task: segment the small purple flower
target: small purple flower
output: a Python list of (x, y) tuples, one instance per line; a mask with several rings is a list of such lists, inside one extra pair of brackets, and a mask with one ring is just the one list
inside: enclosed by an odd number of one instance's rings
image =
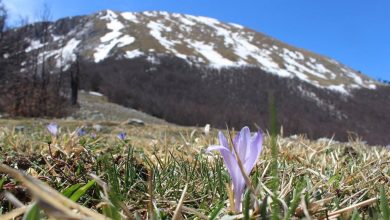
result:
[(251, 137), (250, 131), (248, 127), (244, 127), (236, 136), (233, 141), (233, 146), (235, 149), (235, 151), (229, 147), (227, 139), (221, 131), (219, 131), (219, 139), (220, 145), (215, 145), (207, 147), (207, 151), (218, 150), (221, 154), (223, 158), (226, 167), (231, 177), (233, 185), (234, 198), (235, 204), (235, 209), (237, 212), (241, 211), (242, 196), (246, 185), (244, 177), (240, 169), (237, 158), (239, 158), (244, 168), (246, 175), (249, 175), (256, 163), (262, 150), (262, 143), (263, 139), (262, 134), (260, 131), (256, 133)]
[(58, 125), (55, 123), (51, 122), (48, 126), (47, 124), (47, 128), (50, 133), (54, 136), (56, 136), (58, 132)]
[(95, 139), (97, 137), (96, 133), (91, 133), (91, 135), (90, 135), (92, 139)]
[(80, 137), (85, 136), (87, 132), (82, 128), (78, 128), (80, 129), (77, 129), (77, 135)]
[(126, 136), (126, 133), (122, 132), (120, 134), (119, 133), (117, 137), (122, 140), (125, 140)]

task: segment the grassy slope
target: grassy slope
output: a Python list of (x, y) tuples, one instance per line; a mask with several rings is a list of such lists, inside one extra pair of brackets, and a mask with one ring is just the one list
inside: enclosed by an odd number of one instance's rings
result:
[(108, 102), (106, 96), (100, 96), (92, 95), (84, 91), (79, 91), (78, 96), (79, 94), (78, 101), (80, 107), (73, 115), (74, 118), (84, 120), (92, 120), (95, 114), (95, 120), (103, 120), (101, 119), (116, 121), (125, 121), (132, 118), (136, 118), (142, 120), (147, 123), (160, 124), (168, 124), (164, 120), (157, 118), (137, 110), (129, 108), (124, 107), (114, 103)]
[[(172, 217), (183, 189), (188, 186), (181, 212), (184, 218), (199, 218), (211, 215), (216, 209), (218, 218), (229, 213), (228, 197), (225, 183), (229, 181), (229, 177), (219, 156), (205, 155), (204, 150), (208, 145), (217, 143), (215, 130), (206, 136), (200, 128), (181, 127), (170, 125), (148, 125), (141, 127), (130, 126), (114, 122), (101, 122), (104, 127), (103, 132), (98, 132), (95, 139), (88, 135), (80, 138), (70, 133), (78, 127), (85, 126), (89, 133), (93, 132), (92, 122), (78, 121), (59, 121), (61, 132), (57, 139), (51, 139), (44, 126), (50, 121), (44, 120), (18, 119), (20, 120), (0, 120), (0, 162), (24, 171), (45, 182), (59, 192), (78, 183), (84, 184), (91, 180), (90, 173), (99, 175), (98, 183), (89, 188), (77, 201), (77, 203), (115, 218), (114, 214), (118, 209), (124, 218), (126, 213), (143, 218), (154, 215), (163, 219), (165, 216)], [(310, 141), (302, 137), (290, 138), (279, 137), (277, 143), (279, 147), (278, 166), (278, 176), (280, 184), (278, 192), (281, 203), (281, 211), (293, 206), (291, 202), (294, 196), (293, 189), (302, 188), (303, 197), (296, 201), (298, 206), (292, 213), (297, 218), (303, 218), (306, 214), (316, 218), (324, 218), (333, 212), (367, 200), (369, 202), (355, 208), (362, 217), (376, 219), (382, 214), (377, 198), (382, 185), (389, 198), (390, 192), (390, 151), (383, 148), (367, 146), (360, 142), (339, 143), (331, 141)], [(259, 189), (258, 197), (260, 201), (270, 200), (271, 178), (270, 164), (271, 160), (270, 143), (267, 136), (260, 159), (251, 176), (253, 184)], [(29, 204), (31, 187), (26, 188), (9, 176), (0, 173), (0, 193), (8, 191), (15, 195), (23, 204)], [(6, 213), (18, 209), (1, 195), (0, 200), (0, 212)], [(341, 212), (340, 218), (350, 219), (355, 209)], [(119, 140), (116, 135), (124, 130), (128, 135), (125, 142)], [(23, 131), (15, 131), (14, 127), (21, 124), (25, 125)], [(106, 195), (102, 182), (108, 183), (109, 189)], [(266, 207), (266, 215), (272, 214), (268, 201)], [(108, 209), (108, 200), (118, 208)], [(153, 172), (153, 178), (147, 178)]]

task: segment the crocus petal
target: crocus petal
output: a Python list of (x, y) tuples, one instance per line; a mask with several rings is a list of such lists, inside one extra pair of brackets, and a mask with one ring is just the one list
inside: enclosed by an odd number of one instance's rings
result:
[(236, 133), (238, 134), (234, 137), (233, 144), (237, 150), (237, 148), (240, 136), (240, 133)]
[(238, 141), (238, 146), (236, 146), (236, 150), (240, 159), (243, 164), (245, 163), (246, 156), (248, 147), (250, 143), (250, 131), (248, 127), (244, 127), (240, 132), (240, 135)]
[(209, 146), (206, 150), (207, 154), (208, 153), (215, 150), (221, 151), (219, 152), (226, 150), (228, 151), (231, 152), (227, 149), (226, 148), (226, 147), (219, 145), (213, 145)]
[(218, 150), (222, 156), (224, 161), (225, 166), (226, 166), (229, 173), (232, 179), (234, 185), (240, 178), (240, 176), (242, 176), (239, 169), (237, 171), (238, 163), (234, 155), (231, 151), (224, 146), (218, 145), (213, 145), (207, 148), (207, 152), (213, 151), (214, 150)]
[(234, 153), (229, 147), (229, 145), (227, 139), (224, 134), (220, 131), (218, 133), (220, 144), (220, 145), (224, 147), (227, 151), (220, 151), (221, 154), (224, 160), (226, 166), (231, 177), (233, 182), (237, 181), (237, 180), (239, 177), (240, 173), (237, 172), (238, 163)]
[(219, 130), (218, 134), (220, 145), (225, 147), (226, 149), (230, 149), (228, 143), (228, 142), (224, 134), (220, 131)]
[(126, 136), (126, 133), (123, 132), (119, 134), (118, 135), (117, 137), (121, 140), (125, 140)]
[(58, 131), (58, 126), (57, 124), (52, 122), (53, 123), (51, 123), (48, 125), (47, 126), (48, 131), (53, 135), (56, 136)]
[(244, 164), (245, 171), (248, 176), (255, 165), (262, 150), (263, 135), (262, 135), (261, 131), (258, 131), (252, 138), (250, 144), (250, 154), (248, 154), (248, 157), (245, 163)]
[(77, 128), (77, 135), (80, 137), (84, 136), (85, 134), (86, 136), (86, 132), (83, 128), (79, 128), (78, 130)]

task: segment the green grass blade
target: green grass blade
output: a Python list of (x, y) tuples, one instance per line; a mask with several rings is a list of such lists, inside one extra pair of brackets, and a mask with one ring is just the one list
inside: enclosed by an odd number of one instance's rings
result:
[(387, 197), (385, 193), (384, 187), (382, 186), (380, 190), (380, 205), (383, 219), (390, 219), (390, 213), (389, 202)]
[(65, 196), (69, 198), (71, 197), (74, 192), (82, 186), (82, 184), (80, 183), (76, 183), (78, 184), (75, 184), (63, 190), (61, 193)]
[(260, 211), (261, 217), (261, 219), (267, 219), (267, 206), (268, 196), (265, 196), (265, 197), (262, 202)]
[(125, 173), (124, 186), (126, 191), (128, 191), (130, 187), (134, 181), (135, 177), (135, 173), (134, 168), (132, 163), (133, 155), (133, 148), (130, 146), (129, 145), (127, 152), (127, 157), (125, 165)]
[(250, 220), (250, 216), (249, 211), (250, 213), (250, 193), (247, 189), (247, 191), (244, 197), (243, 210), (244, 217), (242, 218), (245, 220)]
[(271, 219), (276, 220), (280, 219), (280, 210), (278, 202), (278, 192), (279, 188), (278, 167), (278, 153), (279, 155), (277, 141), (278, 130), (277, 113), (275, 101), (274, 97), (272, 93), (270, 93), (269, 96), (269, 104), (270, 124), (271, 144), (270, 142), (271, 148), (271, 155), (272, 159), (271, 166), (271, 175), (272, 177), (271, 188), (274, 195), (272, 199), (273, 201), (271, 204), (272, 215)]
[(88, 190), (89, 189), (95, 184), (95, 180), (92, 180), (88, 182), (88, 183), (81, 187), (75, 192), (74, 192), (70, 198), (71, 200), (75, 202), (79, 200), (79, 198), (86, 194), (86, 193)]
[(217, 218), (218, 216), (218, 215), (224, 206), (224, 202), (221, 202), (218, 204), (217, 205), (210, 214), (209, 216), (209, 220), (213, 220)]
[(287, 215), (285, 216), (285, 220), (291, 219), (291, 217), (295, 212), (299, 204), (301, 198), (300, 196), (304, 188), (304, 180), (302, 180), (302, 181), (294, 191), (293, 198), (290, 204)]
[(40, 211), (37, 205), (38, 204), (33, 204), (27, 211), (23, 217), (23, 219), (21, 220), (40, 220), (41, 218)]
[(360, 220), (361, 219), (357, 210), (358, 209), (355, 209), (352, 215), (351, 220)]
[(0, 189), (1, 191), (3, 187), (6, 179), (4, 176), (0, 181)]

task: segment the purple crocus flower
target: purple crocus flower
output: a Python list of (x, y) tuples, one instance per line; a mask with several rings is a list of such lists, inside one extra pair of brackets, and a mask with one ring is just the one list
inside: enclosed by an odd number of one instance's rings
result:
[(117, 137), (122, 140), (125, 140), (126, 136), (126, 133), (122, 132), (120, 134), (119, 133)]
[(262, 143), (263, 139), (262, 134), (260, 131), (256, 133), (251, 137), (250, 131), (248, 127), (244, 127), (236, 136), (233, 141), (233, 146), (235, 149), (230, 148), (227, 140), (223, 133), (219, 130), (219, 139), (220, 145), (214, 145), (207, 148), (207, 151), (218, 150), (221, 154), (223, 158), (226, 167), (232, 179), (234, 196), (235, 208), (237, 212), (241, 211), (242, 196), (246, 185), (244, 177), (240, 169), (237, 158), (239, 158), (242, 164), (245, 171), (246, 175), (249, 175), (256, 163), (262, 150)]
[(56, 136), (58, 131), (58, 125), (55, 123), (51, 122), (48, 126), (47, 124), (47, 128), (50, 133), (54, 136)]
[(80, 138), (81, 137), (86, 135), (86, 131), (82, 128), (78, 128), (80, 129), (77, 129), (77, 134)]

